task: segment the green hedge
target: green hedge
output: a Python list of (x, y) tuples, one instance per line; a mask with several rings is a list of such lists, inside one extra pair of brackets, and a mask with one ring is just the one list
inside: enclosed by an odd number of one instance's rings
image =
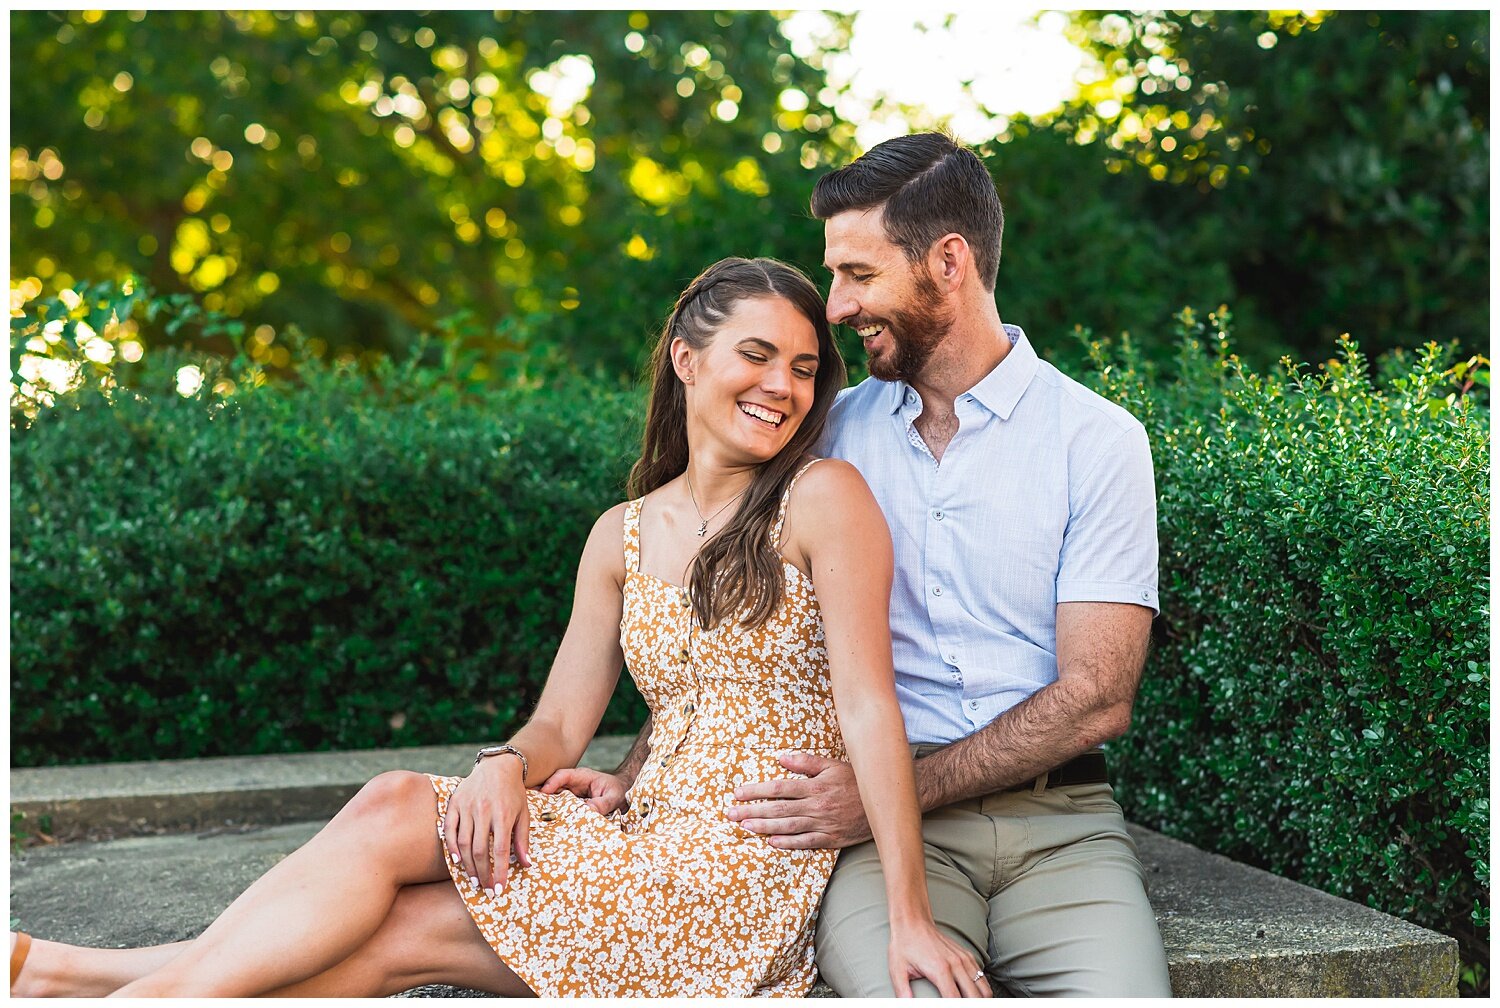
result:
[[(371, 373), (307, 360), (293, 382), (258, 385), (253, 372), (237, 375), (237, 390), (184, 397), (173, 390), (176, 359), (153, 350), (150, 368), (118, 368), (106, 393), (84, 388), (12, 413), (12, 762), (26, 764), (430, 743), (504, 736), (534, 703), (568, 612), (575, 563), (593, 517), (619, 498), (639, 425), (640, 394), (597, 380), (513, 371), (500, 392), (454, 377), (451, 366), (381, 365)], [(1158, 375), (1129, 344), (1092, 346), (1096, 385), (1142, 418), (1152, 437), (1158, 479), (1164, 608), (1133, 731), (1117, 746), (1122, 799), (1134, 820), (1460, 937), (1469, 961), (1488, 961), (1488, 409), (1472, 397), (1489, 373), (1480, 361), (1445, 370), (1437, 347), (1390, 363), (1391, 379), (1376, 384), (1352, 345), (1316, 375), (1293, 369), (1267, 377), (1247, 373), (1229, 353), (1224, 316), (1205, 326), (1186, 316), (1176, 371)], [(613, 703), (604, 730), (633, 732), (645, 711), (628, 686)]]
[[(568, 614), (577, 559), (594, 518), (619, 499), (637, 435), (639, 395), (575, 379), (509, 391), (469, 392), (425, 369), (384, 365), (371, 374), (308, 361), (294, 384), (241, 385), (228, 398), (206, 390), (186, 398), (174, 391), (176, 359), (154, 351), (149, 372), (116, 371), (132, 390), (74, 391), (12, 431), (12, 761), (18, 765), (415, 744), (502, 737), (534, 704)], [(645, 711), (629, 688), (616, 696), (605, 728), (633, 732)]]
[(1351, 343), (1318, 374), (1292, 368), (1266, 377), (1245, 373), (1228, 350), (1225, 318), (1210, 316), (1210, 327), (1184, 316), (1187, 337), (1174, 375), (1155, 375), (1130, 348), (1095, 347), (1096, 385), (1147, 423), (1158, 479), (1163, 611), (1131, 731), (1119, 745), (1123, 799), (1131, 818), (1197, 844), (1457, 936), (1469, 961), (1488, 960), (1489, 415), (1454, 383), (1488, 382), (1483, 359), (1445, 371), (1438, 347), (1390, 361), (1393, 378), (1377, 385)]

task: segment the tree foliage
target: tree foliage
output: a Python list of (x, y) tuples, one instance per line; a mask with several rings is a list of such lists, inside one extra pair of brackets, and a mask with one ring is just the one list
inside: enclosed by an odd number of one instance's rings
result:
[[(139, 273), (157, 293), (201, 293), (205, 306), (245, 320), (257, 361), (285, 364), (284, 330), (298, 323), (342, 355), (394, 350), (415, 331), (464, 314), (442, 332), (480, 349), (539, 352), (618, 373), (634, 369), (652, 329), (685, 279), (724, 254), (774, 254), (814, 268), (820, 256), (818, 227), (802, 212), (817, 169), (857, 153), (815, 53), (798, 58), (770, 12), (458, 12), (427, 13), (23, 12), (12, 14), (13, 277), (27, 297)], [(1234, 304), (1247, 358), (1325, 359), (1346, 330), (1374, 353), (1436, 337), (1479, 350), (1488, 328), (1488, 15), (1483, 12), (1316, 12), (1076, 13), (1071, 31), (1103, 67), (1056, 116), (1012, 120), (984, 150), (1011, 213), (999, 293), (1002, 314), (1039, 334), (1044, 351), (1066, 358), (1073, 325), (1132, 334), (1169, 356), (1165, 322), (1180, 306)], [(938, 126), (941, 115), (902, 108), (911, 123)]]
[[(1264, 360), (1288, 351), (1297, 359), (1326, 359), (1338, 334), (1350, 331), (1371, 353), (1432, 339), (1457, 340), (1470, 353), (1483, 349), (1488, 339), (1488, 12), (1480, 11), (1336, 13), (1218, 11), (1126, 13), (1079, 12), (1071, 33), (1099, 59), (1104, 73), (1051, 123), (1100, 158), (1111, 175), (1137, 178), (1141, 185), (1106, 189), (1125, 229), (1145, 220), (1172, 250), (1166, 264), (1204, 263), (1226, 272), (1218, 301), (1235, 305), (1242, 342)], [(1150, 276), (1122, 276), (1117, 286), (1155, 290), (1172, 284)], [(1153, 324), (1178, 306), (1159, 300)], [(1109, 237), (1132, 240), (1127, 231), (1116, 230)]]
[[(716, 258), (815, 248), (817, 227), (795, 212), (812, 183), (803, 166), (826, 148), (834, 117), (820, 105), (818, 71), (794, 56), (770, 13), (674, 12), (142, 12), (13, 13), (12, 18), (13, 276), (36, 278), (38, 290), (140, 274), (156, 292), (201, 292), (205, 306), (281, 330), (288, 322), (340, 337), (332, 353), (393, 349), (419, 328), (462, 309), (473, 312), (477, 342), (512, 346), (534, 339), (564, 346), (576, 360), (622, 369), (635, 365), (640, 343), (686, 280)], [(266, 342), (258, 352), (269, 363), (284, 363), (286, 350)], [(779, 212), (764, 211), (773, 191)]]

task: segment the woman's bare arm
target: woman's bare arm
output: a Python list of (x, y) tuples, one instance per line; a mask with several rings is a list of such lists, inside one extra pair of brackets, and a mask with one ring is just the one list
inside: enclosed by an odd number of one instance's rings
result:
[(448, 852), (477, 884), (492, 892), (504, 889), (512, 851), (522, 866), (529, 864), (529, 817), (524, 785), (544, 781), (560, 767), (575, 765), (596, 730), (616, 684), (623, 657), (617, 634), (623, 606), (624, 567), (622, 545), (624, 504), (602, 515), (591, 532), (579, 564), (572, 614), (534, 714), (509, 741), (523, 756), (504, 754), (482, 759), (454, 791), (444, 816), (443, 835)]
[(889, 623), (889, 600), (893, 574), (893, 553), (889, 531), (878, 505), (858, 471), (848, 463), (831, 459), (814, 466), (799, 480), (788, 515), (787, 553), (794, 563), (803, 559), (813, 580), (821, 610), (835, 704), (842, 733), (883, 868), (892, 938), (890, 954), (893, 984), (898, 994), (909, 993), (909, 979), (917, 974), (928, 977), (945, 996), (979, 995), (972, 955), (940, 935), (933, 924), (927, 892), (924, 854), (911, 755), (895, 690)]

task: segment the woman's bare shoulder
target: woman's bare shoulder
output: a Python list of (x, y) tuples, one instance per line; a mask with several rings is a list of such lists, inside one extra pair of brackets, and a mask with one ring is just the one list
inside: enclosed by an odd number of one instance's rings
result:
[(592, 569), (610, 575), (614, 580), (623, 582), (625, 570), (624, 551), (624, 521), (629, 502), (620, 502), (602, 513), (596, 520), (587, 539), (581, 560), (584, 570)]
[(857, 468), (845, 460), (833, 458), (821, 458), (813, 461), (797, 480), (788, 504), (789, 510), (798, 507), (819, 507), (839, 502), (856, 503), (871, 497), (868, 485)]
[(819, 546), (834, 540), (856, 541), (875, 535), (890, 536), (878, 504), (859, 470), (849, 462), (838, 459), (821, 459), (807, 469), (796, 482), (788, 502), (784, 551), (795, 561), (808, 561)]

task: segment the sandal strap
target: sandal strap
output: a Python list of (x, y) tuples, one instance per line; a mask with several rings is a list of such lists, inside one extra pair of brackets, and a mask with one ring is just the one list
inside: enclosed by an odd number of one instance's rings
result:
[(24, 932), (17, 932), (15, 945), (12, 952), (10, 963), (10, 982), (13, 987), (21, 971), (31, 947), (32, 939), (30, 935)]

